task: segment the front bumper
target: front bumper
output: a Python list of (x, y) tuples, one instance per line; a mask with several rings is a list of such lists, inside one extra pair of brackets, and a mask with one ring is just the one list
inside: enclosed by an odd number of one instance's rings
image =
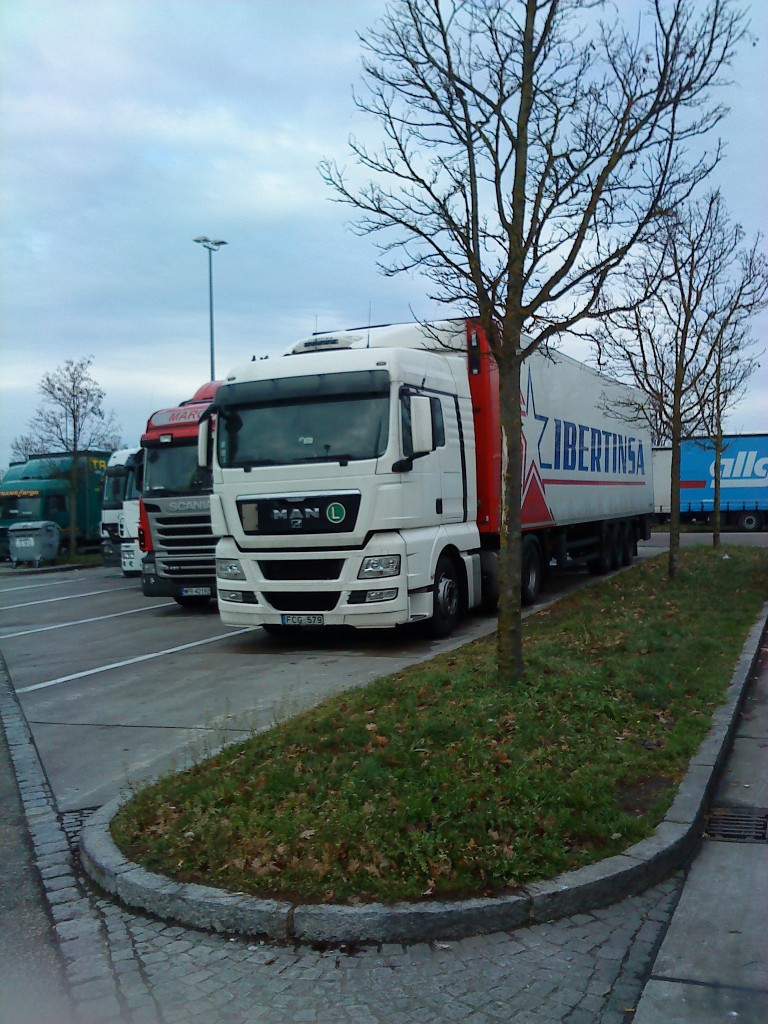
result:
[(205, 597), (216, 598), (216, 580), (210, 576), (170, 577), (157, 574), (155, 561), (150, 558), (145, 558), (141, 568), (142, 572), (141, 583), (144, 596), (151, 597)]
[[(219, 611), (223, 623), (240, 626), (266, 625), (351, 626), (359, 628), (387, 628), (428, 618), (432, 610), (432, 589), (409, 573), (409, 564), (402, 538), (394, 534), (386, 534), (374, 547), (370, 545), (364, 550), (309, 553), (269, 552), (248, 553), (237, 550), (227, 539), (219, 542), (217, 558), (238, 560), (247, 579), (241, 580), (217, 579)], [(363, 559), (368, 556), (400, 554), (400, 571), (398, 575), (359, 580), (358, 575)]]

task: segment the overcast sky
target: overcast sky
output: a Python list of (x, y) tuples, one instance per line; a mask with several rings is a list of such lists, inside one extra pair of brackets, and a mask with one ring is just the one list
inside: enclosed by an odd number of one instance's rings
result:
[[(213, 256), (217, 377), (254, 355), (275, 354), (312, 331), (448, 315), (426, 300), (427, 285), (416, 278), (385, 279), (377, 270), (374, 243), (348, 231), (349, 209), (332, 202), (316, 168), (323, 156), (347, 163), (350, 132), (380, 140), (378, 125), (356, 113), (350, 94), (361, 67), (357, 36), (384, 11), (384, 0), (1, 0), (0, 126), (2, 207), (0, 362), (0, 467), (8, 466), (11, 441), (25, 430), (39, 402), (40, 376), (71, 358), (93, 355), (92, 374), (107, 392), (106, 407), (114, 410), (127, 443), (136, 444), (150, 412), (189, 397), (209, 376), (208, 256), (192, 239), (203, 234), (229, 243)], [(716, 178), (734, 217), (751, 233), (768, 230), (766, 111), (768, 104), (768, 3), (754, 2), (751, 21), (759, 43), (742, 46), (727, 99), (733, 111), (720, 131), (729, 153)], [(727, 424), (735, 432), (768, 430), (768, 357), (746, 397)], [(768, 340), (767, 317), (754, 324), (761, 350)]]

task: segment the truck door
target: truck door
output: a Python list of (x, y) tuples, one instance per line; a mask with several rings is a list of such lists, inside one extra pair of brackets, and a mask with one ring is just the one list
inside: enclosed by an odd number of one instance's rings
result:
[[(429, 454), (417, 456), (413, 462), (412, 473), (421, 480), (424, 496), (424, 512), (430, 522), (444, 524), (466, 521), (467, 500), (466, 471), (463, 455), (463, 446), (456, 403), (448, 395), (429, 395), (431, 415), (433, 448)], [(409, 423), (409, 409), (410, 395), (407, 391), (404, 396), (404, 450), (408, 455), (411, 451)]]
[(456, 404), (449, 396), (431, 397), (432, 408), (433, 432), (436, 445), (436, 455), (439, 460), (442, 509), (442, 522), (447, 524), (466, 521), (466, 468), (463, 457), (463, 447)]

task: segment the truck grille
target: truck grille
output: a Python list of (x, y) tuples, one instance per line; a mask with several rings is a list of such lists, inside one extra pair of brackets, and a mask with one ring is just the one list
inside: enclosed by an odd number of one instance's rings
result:
[(153, 522), (153, 539), (158, 571), (170, 577), (206, 577), (215, 578), (215, 548), (217, 539), (212, 536), (209, 514), (184, 514), (171, 516), (155, 515)]
[(316, 559), (312, 561), (275, 559), (259, 561), (259, 567), (264, 579), (275, 581), (317, 580), (334, 580), (339, 579), (343, 566), (343, 559)]
[(315, 612), (330, 611), (335, 608), (340, 597), (340, 592), (289, 593), (277, 592), (265, 592), (264, 597), (275, 610), (283, 612)]

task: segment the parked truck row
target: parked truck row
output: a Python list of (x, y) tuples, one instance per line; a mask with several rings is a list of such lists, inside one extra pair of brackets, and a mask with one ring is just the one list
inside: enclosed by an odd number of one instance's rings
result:
[[(469, 319), (390, 325), (316, 334), (291, 346), (284, 356), (235, 367), (223, 382), (208, 382), (177, 406), (152, 412), (138, 446), (116, 452), (89, 452), (83, 461), (83, 499), (78, 498), (78, 538), (93, 541), (100, 526), (105, 564), (120, 564), (125, 575), (140, 575), (144, 595), (171, 597), (186, 608), (216, 599), (223, 622), (281, 632), (294, 627), (344, 625), (379, 628), (424, 621), (434, 635), (446, 635), (469, 609), (497, 605), (504, 451), (500, 423), (498, 371), (478, 321)], [(520, 397), (523, 429), (522, 536), (522, 600), (534, 603), (551, 567), (580, 559), (596, 574), (631, 563), (638, 541), (670, 513), (670, 449), (654, 448), (643, 422), (626, 419), (627, 388), (560, 353), (536, 353), (524, 363)], [(22, 519), (52, 519), (65, 529), (68, 516), (68, 456), (39, 456), (11, 467), (0, 485), (0, 555), (8, 556), (7, 526)], [(768, 523), (768, 435), (727, 436), (720, 460), (722, 526), (755, 531)], [(681, 519), (709, 523), (714, 505), (714, 452), (706, 439), (690, 439), (681, 451)]]

